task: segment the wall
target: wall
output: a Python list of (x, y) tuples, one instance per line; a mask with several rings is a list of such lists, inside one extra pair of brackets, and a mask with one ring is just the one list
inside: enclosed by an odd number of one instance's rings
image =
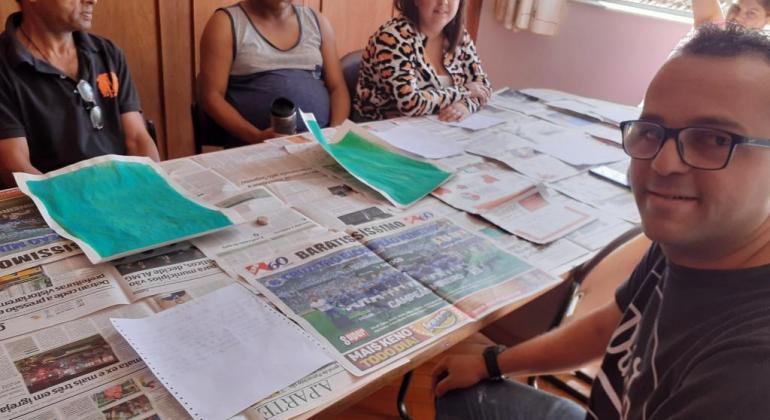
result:
[(486, 0), (483, 7), (477, 44), (482, 63), (495, 87), (545, 87), (635, 105), (641, 101), (647, 86), (657, 70), (680, 39), (689, 29), (689, 24), (620, 12), (589, 4), (567, 1), (558, 35), (552, 37), (523, 32), (512, 32), (505, 29), (495, 20), (493, 9), (494, 1)]

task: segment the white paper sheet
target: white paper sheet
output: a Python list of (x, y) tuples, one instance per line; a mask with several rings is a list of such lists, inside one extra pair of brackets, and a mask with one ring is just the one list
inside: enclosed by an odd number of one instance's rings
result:
[(459, 155), (464, 152), (464, 148), (459, 144), (451, 139), (444, 138), (427, 131), (414, 126), (405, 124), (383, 131), (375, 132), (376, 136), (397, 148), (419, 156), (431, 159), (439, 159)]
[(595, 218), (587, 207), (577, 202), (550, 202), (541, 195), (538, 190), (517, 200), (513, 200), (498, 206), (481, 216), (498, 226), (511, 233), (537, 244), (546, 244), (554, 241), (592, 222)]
[(596, 123), (588, 126), (584, 127), (585, 132), (590, 135), (602, 139), (609, 140), (613, 142), (618, 144), (622, 144), (622, 136), (620, 131), (617, 127), (613, 127), (605, 124), (600, 123)]
[(595, 165), (623, 160), (627, 157), (623, 151), (616, 147), (610, 146), (588, 137), (576, 138), (571, 141), (553, 141), (536, 145), (535, 149), (559, 159), (571, 165), (577, 166), (586, 165)]
[[(482, 130), (502, 124), (506, 123), (505, 119), (498, 118), (484, 115), (483, 114), (475, 113), (460, 121), (452, 122), (441, 122), (450, 126), (463, 128), (474, 131)], [(437, 117), (431, 117), (439, 121)]]
[(256, 402), (285, 387), (332, 361), (315, 340), (240, 285), (234, 284), (187, 303), (143, 319), (111, 319), (114, 326), (143, 359), (153, 372), (195, 419), (224, 419), (233, 416)]

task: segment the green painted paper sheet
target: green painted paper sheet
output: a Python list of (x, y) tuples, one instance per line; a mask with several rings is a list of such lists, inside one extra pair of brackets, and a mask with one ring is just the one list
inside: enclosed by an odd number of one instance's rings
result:
[(182, 195), (175, 189), (151, 166), (145, 163), (109, 160), (45, 179), (26, 181), (26, 187), (36, 200), (44, 206), (49, 216), (67, 233), (95, 251), (102, 259), (166, 243), (232, 225), (232, 221), (222, 213), (202, 206)]
[(452, 176), (452, 172), (447, 172), (432, 164), (396, 153), (382, 146), (372, 142), (352, 131), (348, 131), (340, 141), (332, 144), (327, 142), (316, 121), (303, 114), (307, 126), (324, 149), (342, 166), (355, 177), (379, 192), (396, 205), (403, 207), (411, 205), (428, 194), (448, 180)]

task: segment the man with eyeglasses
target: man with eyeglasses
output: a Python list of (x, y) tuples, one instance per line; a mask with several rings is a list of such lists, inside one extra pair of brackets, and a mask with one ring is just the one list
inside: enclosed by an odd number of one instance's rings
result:
[[(616, 292), (615, 300), (560, 328), (510, 348), (488, 347), (480, 354), (449, 357), (436, 368), (437, 418), (446, 419), (754, 419), (770, 417), (770, 162), (770, 41), (761, 33), (734, 26), (723, 29), (710, 25), (701, 28), (693, 39), (657, 73), (648, 90), (641, 119), (622, 123), (623, 147), (632, 158), (629, 175), (645, 233), (654, 242), (629, 279)], [(501, 372), (519, 376), (572, 370), (603, 355), (602, 367), (595, 380), (587, 410), (567, 400), (501, 378)]]
[(42, 173), (50, 171), (87, 158), (107, 154), (143, 155), (159, 160), (158, 151), (146, 128), (137, 92), (130, 75), (123, 53), (111, 41), (85, 32), (91, 28), (93, 10), (97, 0), (18, 0), (22, 11), (8, 17), (5, 30), (0, 36), (0, 181), (13, 186), (12, 172)]

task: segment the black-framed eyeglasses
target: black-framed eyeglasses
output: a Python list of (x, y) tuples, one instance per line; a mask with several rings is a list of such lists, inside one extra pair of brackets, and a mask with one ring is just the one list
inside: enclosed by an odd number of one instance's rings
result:
[(104, 120), (102, 110), (100, 106), (96, 104), (93, 87), (85, 80), (81, 79), (77, 84), (77, 91), (80, 97), (84, 102), (86, 110), (89, 114), (89, 117), (93, 128), (100, 131), (104, 126)]
[(737, 145), (741, 145), (770, 148), (770, 140), (751, 138), (722, 130), (703, 127), (687, 127), (675, 129), (669, 128), (657, 123), (638, 120), (620, 122), (624, 152), (634, 159), (651, 160), (656, 157), (668, 139), (674, 138), (679, 156), (684, 163), (693, 168), (707, 170), (717, 170), (725, 168), (729, 162)]

